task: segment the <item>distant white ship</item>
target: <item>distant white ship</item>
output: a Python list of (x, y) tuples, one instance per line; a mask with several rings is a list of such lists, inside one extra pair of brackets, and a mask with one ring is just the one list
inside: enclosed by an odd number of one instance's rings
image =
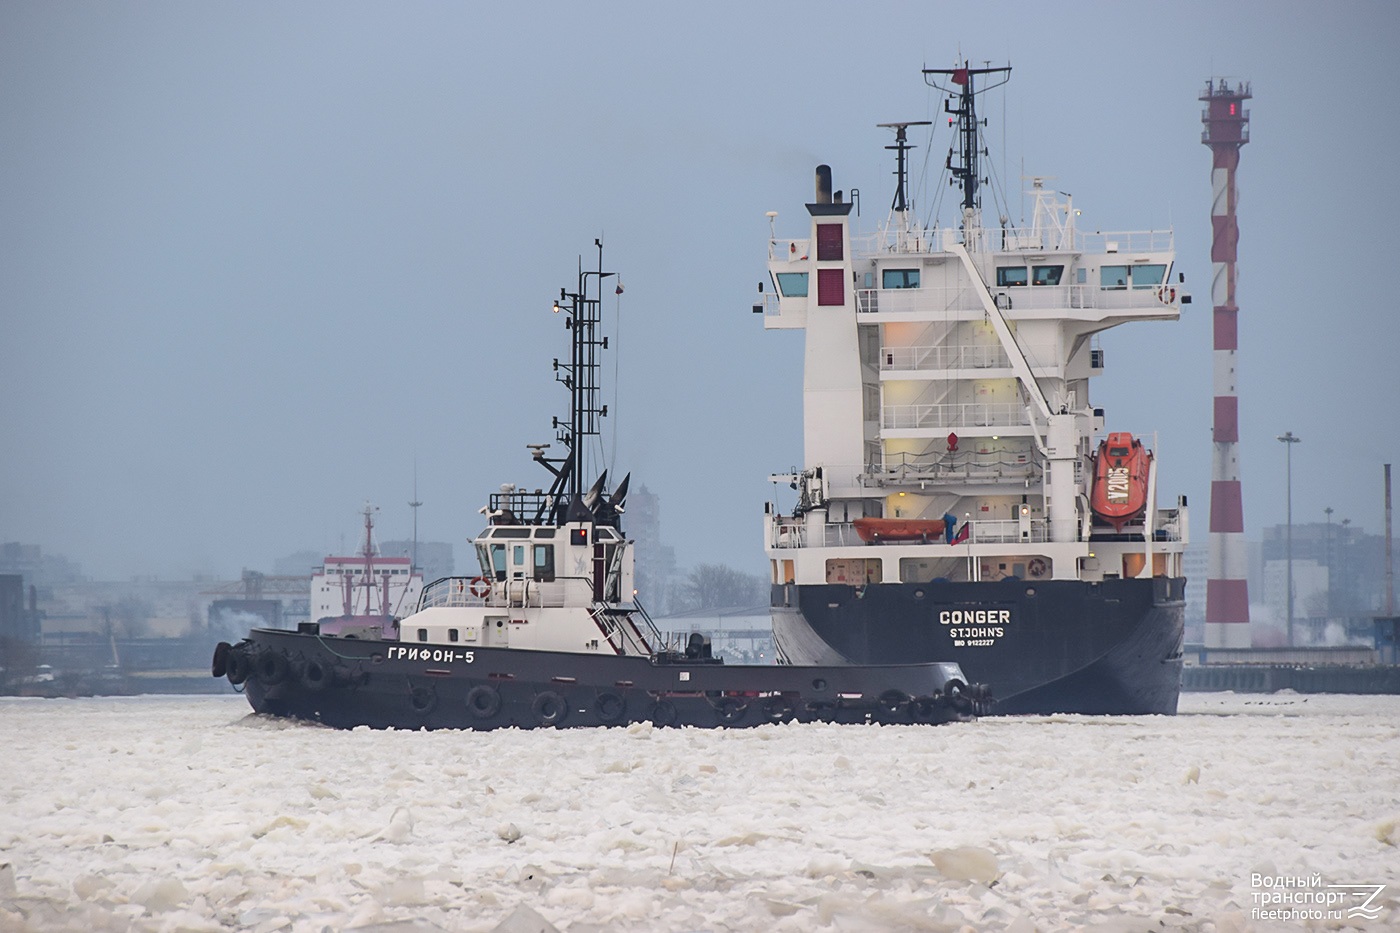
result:
[(377, 555), (373, 539), (373, 507), (367, 504), (364, 510), (364, 539), (360, 553), (353, 556), (328, 556), (311, 578), (310, 619), (319, 624), (321, 633), (366, 638), (387, 638), (396, 635), (397, 619), (416, 610), (423, 587), (423, 575), (415, 571), (409, 557), (386, 557)]

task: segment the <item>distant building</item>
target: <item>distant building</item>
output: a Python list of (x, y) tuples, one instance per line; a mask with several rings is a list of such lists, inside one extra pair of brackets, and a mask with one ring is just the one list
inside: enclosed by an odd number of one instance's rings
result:
[[(429, 583), (440, 578), (454, 576), (455, 572), (454, 546), (448, 542), (433, 542), (419, 540), (417, 544), (416, 568), (422, 573), (424, 581)], [(414, 543), (410, 539), (379, 542), (379, 553), (386, 557), (407, 557), (412, 559), (414, 555)]]
[(671, 608), (670, 595), (678, 573), (674, 548), (663, 544), (661, 532), (660, 499), (643, 484), (629, 492), (622, 525), (628, 538), (634, 541), (636, 585), (639, 600), (652, 614), (668, 612)]
[(40, 619), (35, 603), (35, 589), (31, 586), (26, 594), (23, 577), (17, 574), (0, 574), (0, 641), (11, 641), (29, 643), (37, 641), (40, 635)]
[(302, 550), (278, 559), (274, 560), (272, 574), (279, 576), (310, 576), (322, 563), (326, 554), (310, 550)]
[(1209, 549), (1205, 541), (1187, 546), (1183, 559), (1183, 571), (1187, 579), (1186, 589), (1185, 640), (1187, 644), (1204, 644), (1204, 639), (1206, 583), (1209, 569)]
[(41, 546), (14, 542), (0, 544), (0, 574), (19, 574), (41, 591), (53, 586), (82, 582), (81, 565), (63, 556), (43, 553)]
[[(1385, 571), (1384, 538), (1366, 533), (1348, 521), (1293, 524), (1291, 534), (1294, 634), (1294, 644), (1325, 644), (1359, 640), (1371, 629), (1371, 617), (1384, 606)], [(1288, 525), (1265, 527), (1257, 561), (1261, 601), (1268, 614), (1262, 626), (1256, 624), (1255, 645), (1286, 642), (1290, 538)]]

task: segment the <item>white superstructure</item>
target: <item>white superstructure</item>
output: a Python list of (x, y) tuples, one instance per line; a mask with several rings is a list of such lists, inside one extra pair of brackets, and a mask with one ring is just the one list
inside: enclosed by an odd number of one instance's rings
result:
[[(1096, 335), (1121, 323), (1178, 319), (1183, 295), (1173, 271), (1174, 250), (1171, 230), (1109, 233), (1079, 231), (1073, 204), (1036, 179), (1029, 194), (1035, 207), (1029, 227), (982, 227), (979, 211), (967, 207), (957, 228), (918, 227), (899, 195), (886, 225), (871, 236), (852, 230), (851, 205), (831, 190), (829, 170), (822, 166), (806, 238), (770, 240), (768, 265), (774, 290), (762, 307), (766, 329), (805, 329), (803, 472), (774, 478), (797, 485), (799, 499), (793, 515), (767, 511), (766, 542), (774, 584), (915, 582), (932, 580), (1061, 579), (1179, 576), (1187, 533), (1184, 502), (1158, 510), (1154, 461), (1144, 517), (1115, 534), (1095, 525), (1091, 509), (1092, 459), (1105, 419), (1090, 403), (1089, 380), (1104, 369)], [(951, 519), (946, 539), (868, 545), (857, 536), (852, 522), (864, 517), (916, 520)]]

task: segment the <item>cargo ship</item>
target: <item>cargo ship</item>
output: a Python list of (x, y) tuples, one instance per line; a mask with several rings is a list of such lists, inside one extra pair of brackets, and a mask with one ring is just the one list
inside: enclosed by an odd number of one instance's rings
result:
[(792, 488), (792, 504), (769, 502), (765, 518), (775, 645), (781, 661), (796, 665), (954, 659), (971, 679), (995, 684), (1000, 713), (1170, 714), (1176, 711), (1181, 682), (1188, 513), (1185, 496), (1159, 503), (1159, 460), (1148, 448), (1149, 432), (1106, 431), (1106, 413), (1090, 399), (1090, 382), (1106, 368), (1100, 334), (1123, 323), (1178, 320), (1186, 295), (1174, 267), (1174, 239), (1170, 229), (1112, 233), (1081, 230), (1073, 200), (1038, 178), (1030, 181), (1031, 220), (1018, 225), (982, 208), (986, 153), (977, 106), (980, 95), (1009, 81), (1011, 68), (963, 66), (923, 71), (954, 135), (935, 189), (961, 192), (954, 220), (946, 226), (917, 218), (910, 194), (910, 131), (929, 121), (879, 124), (893, 135), (895, 190), (888, 215), (873, 234), (856, 230), (855, 198), (834, 190), (831, 168), (819, 165), (804, 237), (780, 239), (775, 213), (769, 211), (768, 276), (756, 306), (766, 329), (805, 331), (802, 468), (772, 477), (778, 489)]

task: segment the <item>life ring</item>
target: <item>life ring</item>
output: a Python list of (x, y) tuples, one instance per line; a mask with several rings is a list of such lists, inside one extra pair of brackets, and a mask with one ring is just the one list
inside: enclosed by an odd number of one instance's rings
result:
[(1048, 565), (1044, 559), (1038, 557), (1030, 560), (1027, 567), (1030, 577), (1041, 577), (1048, 571)]
[(216, 646), (211, 665), (211, 673), (214, 678), (219, 678), (224, 676), (227, 671), (227, 663), (229, 652), (232, 646), (229, 643), (220, 641)]
[(226, 675), (231, 685), (236, 686), (243, 684), (247, 679), (251, 670), (250, 659), (245, 651), (235, 649), (230, 651), (227, 658)]
[(559, 693), (552, 691), (544, 691), (536, 696), (531, 707), (533, 714), (541, 726), (557, 726), (566, 719), (568, 712), (568, 705), (563, 697)]
[(252, 667), (258, 678), (267, 686), (274, 686), (281, 683), (286, 677), (289, 671), (288, 660), (284, 654), (274, 649), (261, 651)]
[(438, 700), (436, 692), (433, 688), (425, 686), (416, 686), (411, 689), (409, 696), (410, 705), (415, 712), (422, 716), (427, 716), (435, 709)]
[(468, 693), (465, 700), (467, 710), (475, 717), (479, 719), (488, 719), (495, 716), (500, 710), (502, 703), (499, 691), (493, 686), (486, 684), (482, 684), (472, 688)]
[(1176, 291), (1175, 287), (1166, 286), (1158, 287), (1157, 296), (1160, 301), (1165, 304), (1170, 304), (1176, 300)]
[(654, 726), (661, 727), (673, 726), (678, 720), (678, 712), (676, 706), (670, 700), (662, 699), (655, 704), (651, 713), (650, 719)]
[(778, 724), (786, 721), (792, 718), (794, 711), (793, 704), (785, 697), (779, 695), (771, 697), (765, 702), (763, 710), (764, 717), (771, 723)]
[(319, 659), (314, 658), (306, 662), (301, 672), (301, 683), (308, 691), (319, 692), (330, 686), (335, 680), (335, 670), (331, 665)]
[(719, 723), (725, 725), (733, 725), (742, 720), (747, 711), (747, 706), (734, 697), (726, 696), (720, 698), (714, 705), (715, 714)]
[(473, 597), (484, 599), (491, 591), (491, 583), (483, 577), (479, 576), (472, 579), (468, 585), (468, 590)]
[(626, 715), (626, 700), (620, 695), (611, 691), (598, 694), (594, 705), (595, 713), (600, 722), (610, 724), (620, 722)]

